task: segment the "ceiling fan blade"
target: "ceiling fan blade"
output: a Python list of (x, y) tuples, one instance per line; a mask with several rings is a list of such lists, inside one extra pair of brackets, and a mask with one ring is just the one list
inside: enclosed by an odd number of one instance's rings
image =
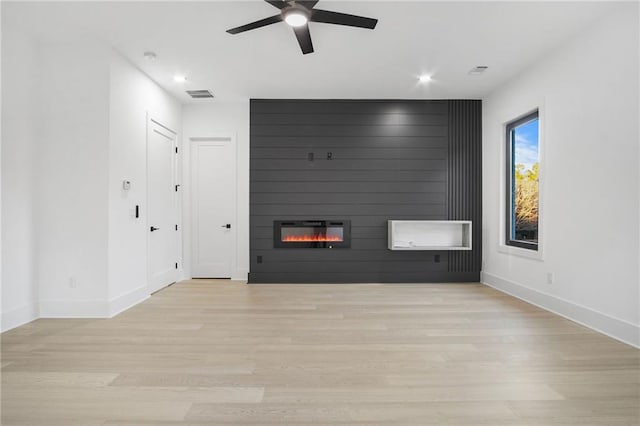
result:
[(283, 21), (281, 14), (270, 17), (257, 21), (238, 27), (225, 31), (231, 34), (236, 34), (255, 29), (259, 28), (276, 23)]
[(297, 0), (296, 3), (301, 5), (310, 10), (318, 3), (318, 0)]
[(266, 2), (279, 9), (283, 9), (283, 8), (288, 5), (282, 0), (265, 0)]
[(314, 51), (308, 25), (297, 27), (293, 27), (294, 32), (298, 41), (303, 54), (313, 53)]
[(341, 25), (363, 28), (372, 29), (376, 27), (378, 20), (359, 16), (317, 9), (313, 9), (311, 19), (312, 22), (316, 22)]

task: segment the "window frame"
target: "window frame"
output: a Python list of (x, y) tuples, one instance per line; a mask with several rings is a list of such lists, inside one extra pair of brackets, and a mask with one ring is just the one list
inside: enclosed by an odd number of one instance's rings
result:
[(515, 217), (515, 209), (513, 205), (513, 199), (514, 191), (513, 178), (514, 174), (512, 133), (515, 128), (534, 120), (538, 120), (538, 161), (539, 167), (541, 167), (540, 120), (540, 112), (538, 108), (514, 120), (507, 122), (505, 126), (505, 150), (506, 154), (505, 161), (505, 218), (504, 229), (505, 233), (504, 244), (508, 247), (515, 247), (535, 252), (540, 252), (540, 224), (541, 220), (540, 207), (541, 200), (540, 195), (540, 177), (538, 183), (538, 193), (539, 197), (538, 202), (538, 242), (534, 243), (519, 241), (511, 238), (512, 225)]

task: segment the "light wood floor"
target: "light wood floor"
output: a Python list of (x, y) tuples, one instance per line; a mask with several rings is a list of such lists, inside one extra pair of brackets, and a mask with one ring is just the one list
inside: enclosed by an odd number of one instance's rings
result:
[(174, 285), (111, 320), (40, 320), (2, 334), (2, 425), (84, 426), (115, 425), (331, 424), (494, 425), (640, 425), (640, 351), (479, 284), (415, 285), (248, 285), (226, 281), (190, 281)]

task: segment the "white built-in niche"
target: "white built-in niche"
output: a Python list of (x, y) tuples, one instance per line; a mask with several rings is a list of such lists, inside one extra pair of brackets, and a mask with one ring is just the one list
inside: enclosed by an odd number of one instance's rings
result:
[(388, 248), (391, 250), (471, 250), (472, 238), (472, 221), (434, 221), (412, 220), (388, 220)]

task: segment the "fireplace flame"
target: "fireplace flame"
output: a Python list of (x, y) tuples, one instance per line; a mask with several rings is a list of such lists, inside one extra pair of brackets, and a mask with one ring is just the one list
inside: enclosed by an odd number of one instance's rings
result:
[(315, 235), (287, 235), (282, 237), (282, 242), (341, 242), (343, 241), (342, 237), (323, 234), (319, 234)]

